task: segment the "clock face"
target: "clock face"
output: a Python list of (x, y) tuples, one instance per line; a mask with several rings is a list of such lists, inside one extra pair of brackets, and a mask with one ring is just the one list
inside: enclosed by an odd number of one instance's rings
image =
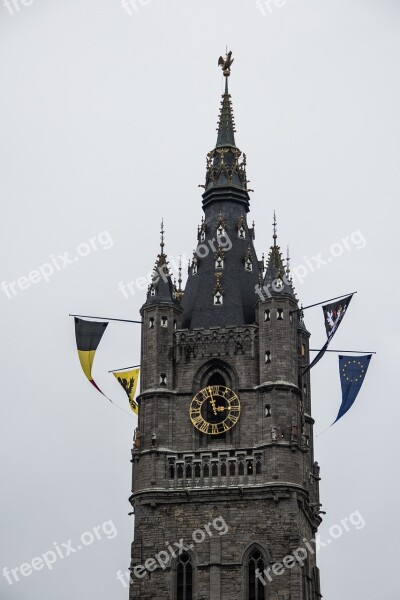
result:
[(190, 411), (190, 416), (192, 424), (201, 432), (210, 435), (217, 435), (222, 434), (231, 429), (238, 421), (240, 414), (240, 402), (238, 396), (230, 389), (224, 386), (217, 385), (207, 387), (198, 392), (191, 402)]

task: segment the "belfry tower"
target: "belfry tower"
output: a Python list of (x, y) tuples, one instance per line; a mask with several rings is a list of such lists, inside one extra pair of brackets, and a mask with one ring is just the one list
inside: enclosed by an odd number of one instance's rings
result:
[(164, 247), (164, 232), (147, 298), (142, 308), (141, 387), (139, 402), (139, 421), (132, 452), (133, 484), (131, 500), (136, 520), (132, 550), (130, 600), (318, 600), (321, 596), (313, 542), (320, 522), (319, 467), (314, 458), (309, 374), (301, 375), (309, 363), (309, 337), (292, 283), (288, 261), (283, 260), (278, 243), (275, 217), (272, 243), (266, 263), (258, 259), (254, 247), (255, 225), (248, 226), (249, 195), (245, 155), (237, 148), (231, 97), (227, 86), (233, 60), (230, 53), (220, 61), (227, 83), (222, 98), (216, 147), (207, 155), (207, 170), (202, 203), (204, 215), (197, 232), (197, 246), (189, 267), (185, 290), (173, 283)]

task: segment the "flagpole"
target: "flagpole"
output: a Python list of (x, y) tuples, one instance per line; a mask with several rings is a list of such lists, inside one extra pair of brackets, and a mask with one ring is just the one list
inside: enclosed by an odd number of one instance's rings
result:
[[(338, 350), (327, 350), (324, 352), (340, 353), (344, 353), (363, 354), (377, 354), (377, 352), (369, 351), (358, 351)], [(315, 349), (310, 349), (310, 352), (318, 352), (321, 350)]]
[(115, 372), (127, 370), (137, 368), (138, 368), (142, 365), (134, 365), (129, 367), (117, 369), (108, 371), (109, 373), (113, 373)]
[(124, 319), (108, 318), (92, 316), (82, 315), (69, 314), (69, 316), (81, 318), (91, 318), (106, 321), (115, 321), (122, 322), (139, 324), (143, 324), (143, 321), (130, 320)]
[(341, 296), (330, 299), (317, 303), (298, 309), (290, 311), (289, 315), (290, 314), (291, 314), (303, 311), (310, 308), (324, 304), (327, 302), (332, 302), (332, 301), (354, 295), (354, 294), (358, 293), (356, 290), (355, 292), (348, 294), (341, 295)]

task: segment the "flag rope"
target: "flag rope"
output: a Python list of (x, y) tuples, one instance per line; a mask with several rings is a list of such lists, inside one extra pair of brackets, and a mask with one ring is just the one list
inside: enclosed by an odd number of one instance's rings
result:
[(132, 418), (134, 418), (131, 412), (128, 411), (123, 408), (106, 396), (105, 396), (110, 402), (112, 404), (120, 410), (124, 412), (124, 413), (128, 415)]
[[(369, 352), (365, 351), (358, 351), (338, 350), (326, 350), (326, 352), (339, 353), (359, 354), (377, 354), (377, 352), (372, 352), (374, 351)], [(321, 350), (315, 349), (310, 349), (310, 352), (318, 352)]]
[(130, 320), (124, 319), (109, 318), (92, 316), (80, 315), (70, 314), (68, 315), (72, 317), (85, 318), (91, 318), (104, 321), (113, 321), (131, 323), (139, 324), (143, 324), (143, 321)]
[(141, 366), (140, 363), (139, 365), (129, 366), (131, 367), (121, 368), (117, 369), (108, 371), (108, 373), (112, 373), (122, 371), (138, 368)]
[(320, 302), (298, 309), (290, 311), (289, 314), (293, 314), (299, 312), (301, 312), (307, 309), (324, 304), (327, 302), (329, 302), (343, 298), (354, 295), (355, 294), (359, 292), (355, 291), (350, 294), (347, 294), (343, 295), (330, 299)]

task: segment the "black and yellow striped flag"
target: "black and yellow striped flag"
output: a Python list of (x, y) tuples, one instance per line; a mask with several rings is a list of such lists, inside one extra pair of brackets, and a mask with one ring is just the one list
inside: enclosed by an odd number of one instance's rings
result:
[(96, 322), (83, 320), (75, 317), (75, 331), (77, 347), (80, 362), (84, 373), (92, 385), (105, 396), (101, 389), (97, 385), (92, 376), (92, 367), (96, 351), (109, 322)]

